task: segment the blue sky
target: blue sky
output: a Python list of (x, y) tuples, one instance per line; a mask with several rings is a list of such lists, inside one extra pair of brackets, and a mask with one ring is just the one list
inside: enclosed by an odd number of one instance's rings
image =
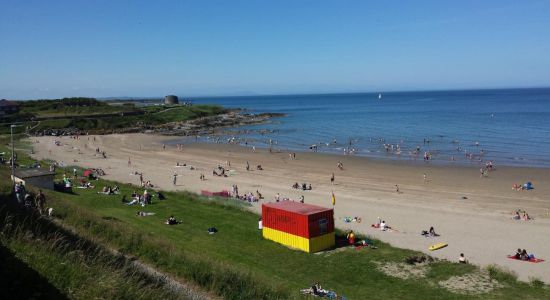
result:
[(274, 94), (478, 88), (550, 86), (550, 1), (401, 1), (281, 1), (199, 1), (102, 1), (25, 1), (5, 0), (0, 5), (0, 98), (19, 99), (73, 96), (159, 96), (174, 93), (180, 96)]

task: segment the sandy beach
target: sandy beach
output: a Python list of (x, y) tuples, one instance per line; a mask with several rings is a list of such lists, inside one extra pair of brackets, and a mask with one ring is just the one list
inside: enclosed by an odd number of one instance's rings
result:
[[(265, 198), (252, 207), (259, 212), (262, 202), (274, 201), (275, 194), (297, 200), (303, 194), (305, 202), (330, 207), (332, 190), (336, 196), (335, 217), (337, 227), (367, 234), (399, 247), (422, 251), (436, 257), (457, 261), (460, 253), (464, 253), (468, 261), (483, 266), (495, 264), (516, 272), (522, 280), (537, 278), (550, 284), (550, 231), (550, 174), (549, 169), (498, 167), (486, 177), (480, 177), (479, 166), (436, 166), (423, 163), (375, 160), (362, 157), (342, 156), (314, 153), (297, 153), (294, 161), (287, 152), (271, 153), (266, 149), (253, 149), (232, 145), (197, 144), (185, 145), (181, 151), (174, 146), (161, 146), (171, 137), (139, 134), (84, 136), (77, 140), (67, 137), (33, 137), (34, 157), (41, 159), (52, 159), (66, 164), (105, 169), (105, 178), (139, 185), (139, 176), (130, 175), (136, 171), (143, 173), (144, 180), (150, 180), (157, 187), (167, 190), (213, 191), (230, 190), (232, 185), (238, 185), (240, 193), (260, 191)], [(518, 247), (548, 261), (541, 263), (531, 263), (508, 259), (505, 255), (514, 254)], [(512, 213), (518, 209), (526, 210), (534, 220), (528, 221), (511, 220)], [(380, 217), (398, 231), (382, 231), (370, 227)], [(232, 170), (229, 177), (212, 176), (212, 171), (218, 164)], [(531, 180), (535, 189), (527, 191), (516, 191), (511, 188), (514, 183), (520, 184)], [(313, 188), (310, 192), (290, 188), (294, 182), (311, 184)], [(439, 237), (427, 238), (420, 235), (421, 230), (427, 230), (433, 225)], [(448, 247), (432, 252), (427, 251), (429, 246), (440, 242), (449, 243)], [(361, 217), (363, 222), (344, 223), (342, 217)], [(94, 150), (98, 147), (107, 154), (106, 160)], [(177, 185), (173, 186), (172, 177), (175, 171), (178, 175)], [(344, 170), (336, 168), (339, 161), (343, 163)], [(334, 186), (330, 181), (331, 173), (335, 174)], [(61, 141), (60, 147), (54, 144), (55, 139)], [(199, 179), (200, 174), (207, 176), (205, 181)], [(250, 171), (246, 171), (247, 160), (251, 166)], [(261, 165), (264, 170), (256, 170), (256, 165)], [(177, 162), (188, 166), (176, 167)]]

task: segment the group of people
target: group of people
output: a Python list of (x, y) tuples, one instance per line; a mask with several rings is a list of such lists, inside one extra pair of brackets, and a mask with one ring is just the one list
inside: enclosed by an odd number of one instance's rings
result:
[(311, 183), (307, 184), (306, 183), (298, 184), (298, 182), (295, 182), (292, 186), (293, 189), (311, 190), (312, 190), (312, 186)]
[(212, 175), (215, 176), (223, 177), (227, 177), (226, 173), (226, 169), (221, 165), (219, 165), (212, 171)]
[(516, 259), (527, 261), (535, 258), (534, 254), (527, 254), (529, 253), (525, 250), (527, 249), (522, 249), (518, 248), (514, 257)]
[[(130, 205), (139, 205), (144, 206), (152, 203), (152, 195), (146, 190), (141, 195), (134, 190), (131, 196), (132, 197), (132, 201), (127, 201), (125, 196), (123, 196), (122, 200), (123, 204)], [(157, 193), (160, 201), (161, 197), (164, 198), (161, 193), (159, 192)]]
[(436, 237), (440, 236), (440, 235), (436, 233), (433, 226), (427, 231), (423, 230), (421, 233), (422, 236), (429, 237)]
[(235, 198), (245, 201), (248, 201), (249, 203), (258, 202), (262, 199), (264, 198), (262, 194), (258, 191), (260, 190), (256, 190), (255, 194), (251, 192), (242, 194), (243, 195), (239, 195), (237, 190), (237, 192)]
[(18, 204), (23, 205), (26, 209), (36, 208), (41, 215), (45, 215), (46, 213), (50, 215), (52, 210), (46, 210), (46, 198), (41, 189), (40, 188), (38, 192), (34, 198), (30, 192), (26, 190), (25, 186), (21, 182), (17, 182), (14, 188), (14, 193)]
[[(514, 220), (522, 220), (527, 221), (532, 220), (532, 219), (526, 211), (517, 210), (514, 214), (512, 218)], [(520, 212), (522, 212), (522, 215), (520, 215)]]
[(108, 185), (108, 186), (103, 187), (102, 191), (101, 192), (97, 192), (97, 194), (102, 194), (109, 195), (118, 194), (120, 193), (120, 189), (117, 184), (113, 187), (112, 187)]

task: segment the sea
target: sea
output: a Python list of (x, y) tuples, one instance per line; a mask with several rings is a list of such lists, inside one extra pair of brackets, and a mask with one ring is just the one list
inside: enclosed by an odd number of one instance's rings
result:
[[(491, 161), (494, 165), (539, 167), (550, 168), (550, 88), (512, 89), (359, 93), (225, 97), (192, 98), (193, 103), (219, 104), (229, 108), (243, 108), (248, 113), (284, 113), (284, 117), (274, 118), (268, 123), (225, 130), (219, 136), (202, 136), (197, 141), (212, 143), (235, 143), (247, 146), (293, 152), (317, 152), (370, 157), (374, 158), (417, 162), (421, 163), (483, 165)], [(194, 137), (184, 142), (195, 141)]]

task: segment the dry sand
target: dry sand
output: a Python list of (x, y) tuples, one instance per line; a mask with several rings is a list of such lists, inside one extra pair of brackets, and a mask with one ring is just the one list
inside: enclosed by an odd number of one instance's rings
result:
[[(381, 161), (361, 157), (328, 155), (315, 153), (297, 153), (296, 160), (290, 160), (288, 153), (271, 153), (263, 148), (253, 152), (251, 148), (228, 145), (198, 144), (187, 145), (179, 152), (174, 145), (162, 150), (162, 143), (170, 137), (139, 134), (126, 134), (91, 137), (84, 136), (79, 139), (47, 137), (33, 138), (35, 157), (51, 159), (85, 167), (103, 168), (107, 172), (106, 178), (139, 185), (139, 176), (129, 175), (135, 171), (144, 172), (144, 180), (150, 180), (158, 187), (168, 190), (212, 191), (231, 190), (232, 184), (237, 184), (241, 193), (259, 190), (265, 197), (264, 201), (272, 201), (276, 193), (295, 200), (304, 194), (305, 202), (330, 207), (332, 189), (336, 196), (335, 217), (337, 227), (344, 229), (348, 228), (376, 237), (395, 246), (422, 251), (436, 257), (456, 261), (460, 253), (464, 253), (468, 261), (482, 266), (496, 264), (516, 272), (523, 281), (534, 276), (550, 284), (550, 184), (550, 173), (548, 169), (499, 167), (486, 178), (480, 178), (479, 166), (436, 166), (424, 163)], [(519, 246), (549, 261), (537, 264), (506, 259), (506, 254), (513, 254)], [(219, 163), (226, 167), (229, 160), (234, 174), (226, 178), (212, 176), (212, 171)], [(536, 220), (530, 221), (513, 221), (510, 214), (517, 209), (524, 209)], [(377, 221), (379, 216), (399, 232), (383, 232), (369, 226)], [(512, 184), (532, 181), (536, 189), (520, 192), (512, 190)], [(313, 191), (294, 190), (290, 186), (295, 182), (312, 183)], [(441, 237), (427, 239), (419, 234), (423, 230), (427, 230), (432, 225)], [(444, 241), (450, 246), (434, 252), (427, 251), (428, 246)], [(344, 223), (341, 217), (362, 217), (362, 223)], [(97, 146), (109, 156), (105, 160), (94, 153)], [(197, 170), (175, 167), (177, 162), (195, 166)], [(179, 173), (177, 187), (172, 184), (173, 172)], [(338, 160), (344, 164), (343, 172), (336, 167)], [(333, 171), (335, 175), (335, 184), (331, 186), (330, 177)], [(206, 174), (206, 182), (199, 179), (200, 173)], [(262, 164), (263, 171), (254, 170), (257, 164)], [(251, 171), (245, 171), (246, 161), (250, 163)], [(62, 142), (61, 146), (54, 145), (56, 138)], [(255, 204), (252, 209), (259, 211), (261, 205)], [(400, 193), (395, 192), (395, 184), (399, 185)], [(424, 172), (429, 176), (426, 182), (423, 177)], [(131, 168), (127, 165), (131, 158)]]

